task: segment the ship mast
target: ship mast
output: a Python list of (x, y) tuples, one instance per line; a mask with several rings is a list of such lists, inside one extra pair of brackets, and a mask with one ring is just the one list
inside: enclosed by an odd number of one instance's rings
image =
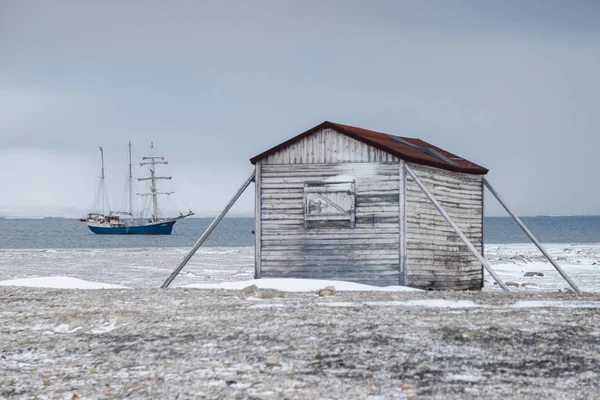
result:
[(158, 215), (158, 208), (157, 195), (161, 194), (165, 195), (169, 195), (175, 192), (158, 192), (156, 185), (156, 180), (161, 179), (166, 179), (170, 180), (172, 177), (170, 176), (166, 177), (156, 176), (155, 165), (160, 164), (168, 165), (168, 161), (164, 161), (164, 157), (153, 156), (154, 147), (153, 146), (153, 142), (151, 142), (151, 157), (143, 157), (142, 160), (147, 160), (140, 163), (140, 166), (148, 165), (149, 167), (151, 176), (146, 178), (138, 178), (137, 177), (138, 181), (151, 180), (151, 184), (150, 193), (139, 193), (139, 195), (146, 196), (152, 196), (153, 213), (152, 218), (152, 222), (157, 222), (159, 218)]
[(103, 149), (100, 145), (99, 149), (101, 154), (101, 178), (104, 183), (105, 175), (104, 159), (103, 154)]
[(99, 149), (101, 156), (101, 170), (100, 183), (98, 188), (98, 192), (96, 196), (96, 202), (98, 199), (101, 204), (101, 211), (100, 209), (102, 215), (106, 215), (106, 211), (105, 206), (106, 204), (109, 214), (110, 212), (110, 205), (108, 204), (108, 200), (106, 192), (105, 181), (105, 168), (103, 151), (103, 147), (100, 145)]
[(132, 166), (131, 145), (131, 141), (129, 141), (129, 194), (129, 208), (130, 222), (133, 227), (133, 205), (132, 207), (133, 199), (133, 194), (132, 173)]

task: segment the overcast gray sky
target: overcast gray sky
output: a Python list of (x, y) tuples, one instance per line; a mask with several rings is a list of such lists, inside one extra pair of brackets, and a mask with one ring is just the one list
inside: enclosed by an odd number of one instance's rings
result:
[[(0, 0), (0, 214), (40, 215), (84, 212), (90, 207), (99, 170), (99, 144), (106, 150), (110, 194), (117, 202), (124, 186), (127, 140), (133, 141), (136, 155), (143, 156), (150, 141), (154, 141), (159, 154), (168, 157), (180, 203), (203, 215), (218, 212), (253, 169), (247, 159), (325, 120), (338, 122), (404, 136), (419, 137), (489, 168), (489, 178), (519, 214), (600, 214), (600, 10), (600, 2), (594, 0), (414, 1), (52, 1)], [(251, 191), (244, 196), (233, 212), (252, 214), (253, 198)], [(485, 208), (489, 215), (503, 215), (500, 208), (490, 200)]]

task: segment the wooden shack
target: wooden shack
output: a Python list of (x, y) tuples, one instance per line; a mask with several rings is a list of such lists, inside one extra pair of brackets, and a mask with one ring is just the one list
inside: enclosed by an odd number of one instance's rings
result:
[(382, 286), (403, 285), (424, 289), (447, 290), (481, 289), (483, 285), (483, 270), (481, 262), (471, 252), (406, 171), (411, 170), (433, 195), (479, 252), (483, 254), (483, 178), (488, 170), (465, 159), (418, 139), (402, 137), (330, 122), (325, 122), (254, 157), (256, 190), (256, 278), (276, 277), (344, 280)]

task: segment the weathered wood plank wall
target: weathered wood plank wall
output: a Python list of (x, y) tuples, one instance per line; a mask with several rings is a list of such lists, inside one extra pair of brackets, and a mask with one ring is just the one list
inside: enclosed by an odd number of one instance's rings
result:
[[(399, 184), (398, 163), (368, 164), (373, 170), (361, 175), (363, 165), (351, 163), (334, 164), (299, 164), (291, 168), (285, 165), (262, 165), (261, 245), (261, 277), (289, 277), (346, 280), (378, 285), (399, 285), (399, 207), (398, 190)], [(304, 181), (335, 179), (340, 176), (355, 178), (356, 202), (354, 228), (334, 224), (305, 229), (304, 210)]]
[[(398, 285), (400, 279), (399, 256), (399, 162), (397, 158), (332, 130), (326, 129), (262, 160), (261, 171), (261, 225), (260, 264), (262, 277), (289, 277), (345, 280), (376, 285)], [(335, 225), (305, 228), (304, 211), (304, 181), (346, 181), (355, 181), (355, 227)]]
[[(482, 284), (483, 269), (477, 258), (470, 253), (468, 249), (411, 178), (407, 175), (406, 184), (406, 285), (426, 289), (480, 289)], [(483, 203), (482, 176), (456, 173), (419, 165), (409, 164), (416, 174), (423, 182), (462, 231), (471, 241), (478, 250), (482, 252), (483, 234), (482, 218), (483, 212)]]
[(396, 157), (386, 152), (373, 147), (330, 129), (325, 129), (316, 133), (293, 144), (287, 148), (277, 152), (269, 156), (262, 160), (262, 164), (319, 164), (349, 162), (399, 162)]

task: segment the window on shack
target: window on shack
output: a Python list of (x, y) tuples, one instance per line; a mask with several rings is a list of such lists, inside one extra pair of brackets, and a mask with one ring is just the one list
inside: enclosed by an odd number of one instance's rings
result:
[(348, 228), (354, 228), (355, 224), (355, 181), (341, 181), (339, 182), (305, 182), (304, 187), (305, 228), (329, 228), (333, 227)]

